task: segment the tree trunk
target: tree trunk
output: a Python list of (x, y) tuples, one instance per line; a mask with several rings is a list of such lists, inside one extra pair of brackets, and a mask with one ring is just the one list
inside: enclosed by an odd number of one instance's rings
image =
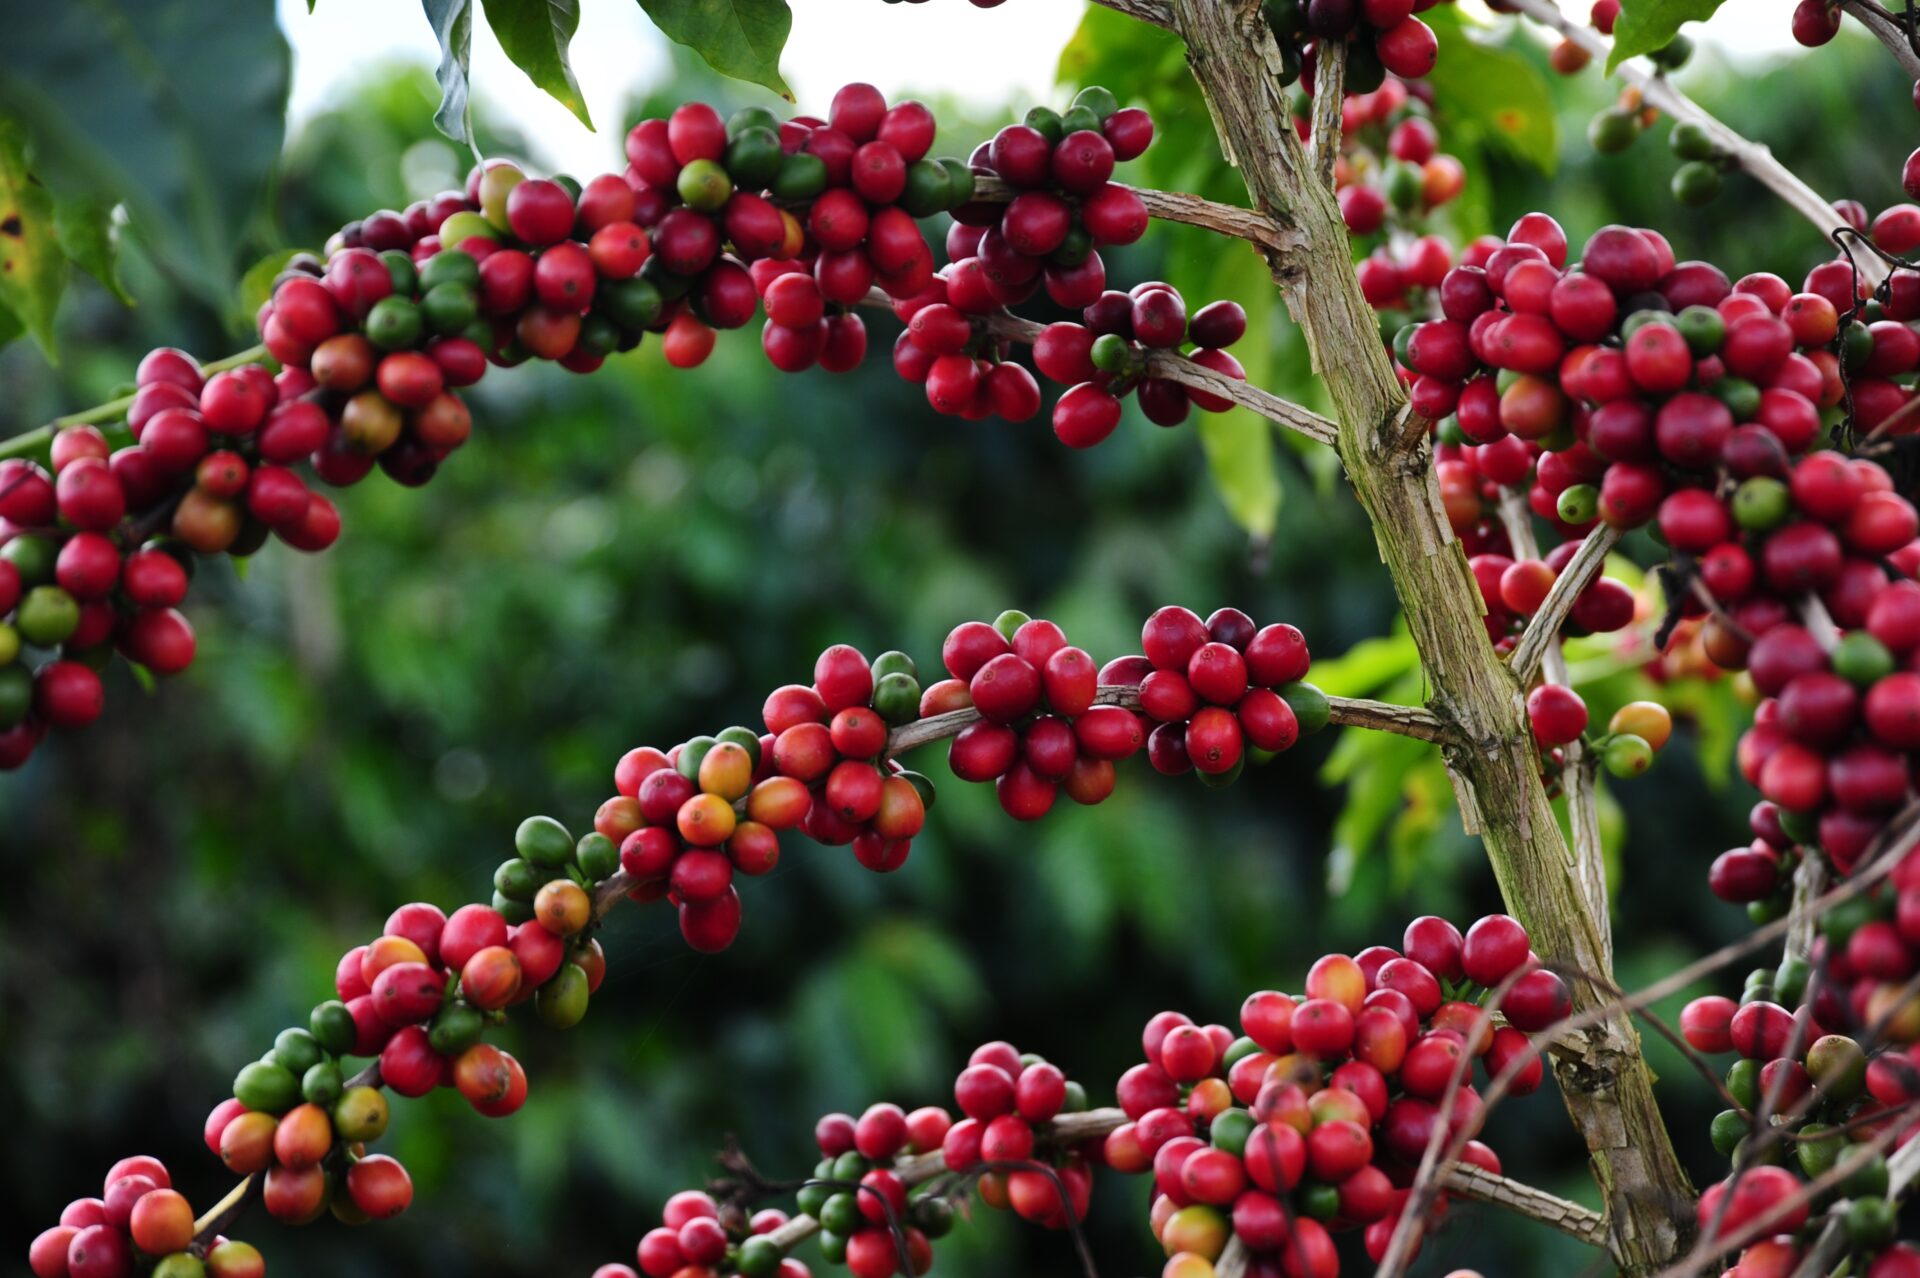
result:
[[(1299, 250), (1262, 249), (1337, 409), (1339, 457), (1370, 520), (1433, 690), (1431, 709), (1456, 726), (1466, 744), (1448, 751), (1466, 830), (1481, 835), (1509, 909), (1524, 923), (1542, 957), (1611, 978), (1604, 919), (1593, 918), (1577, 885), (1573, 859), (1538, 775), (1521, 686), (1486, 637), (1479, 591), (1441, 505), (1425, 423), (1412, 418), (1353, 270), (1347, 233), (1331, 189), (1314, 175), (1275, 74), (1280, 57), (1255, 0), (1174, 0), (1177, 23), (1229, 158), (1240, 168), (1256, 208), (1275, 218), (1298, 237)], [(1649, 1274), (1679, 1255), (1688, 1241), (1694, 1193), (1654, 1102), (1649, 1074), (1631, 1018), (1618, 1013), (1596, 1027), (1577, 1054), (1555, 1055), (1554, 1068), (1570, 1115), (1590, 1150), (1592, 1169), (1607, 1204), (1611, 1250), (1623, 1273)], [(1605, 1000), (1582, 982), (1573, 981), (1576, 1011)]]

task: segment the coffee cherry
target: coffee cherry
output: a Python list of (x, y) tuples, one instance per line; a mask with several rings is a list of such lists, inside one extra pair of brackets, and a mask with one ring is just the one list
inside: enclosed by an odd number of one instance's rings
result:
[(1530, 945), (1526, 931), (1517, 921), (1505, 915), (1489, 915), (1477, 921), (1467, 932), (1461, 948), (1461, 970), (1468, 979), (1485, 986), (1497, 986), (1513, 971), (1527, 961)]
[(1547, 684), (1536, 687), (1527, 698), (1527, 710), (1530, 727), (1537, 742), (1546, 747), (1562, 745), (1578, 738), (1587, 729), (1588, 713), (1584, 703), (1575, 692), (1563, 686)]

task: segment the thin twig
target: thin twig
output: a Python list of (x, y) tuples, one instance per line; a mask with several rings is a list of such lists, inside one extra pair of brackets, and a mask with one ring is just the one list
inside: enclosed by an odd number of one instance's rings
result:
[[(1129, 1120), (1124, 1111), (1117, 1109), (1102, 1109), (1060, 1115), (1043, 1129), (1060, 1145), (1075, 1145), (1090, 1140), (1099, 1139)], [(947, 1169), (943, 1153), (937, 1149), (925, 1153), (904, 1158), (894, 1164), (894, 1171), (909, 1188), (925, 1183), (945, 1173)], [(820, 1222), (813, 1217), (802, 1212), (765, 1236), (785, 1251), (819, 1232)]]
[[(1768, 148), (1737, 133), (1686, 96), (1665, 77), (1633, 60), (1622, 62), (1612, 74), (1640, 89), (1646, 101), (1676, 120), (1693, 122), (1706, 132), (1715, 145), (1827, 236), (1843, 221), (1828, 201), (1774, 157)], [(1581, 47), (1604, 66), (1612, 51), (1612, 43), (1589, 25), (1570, 19), (1553, 0), (1511, 0), (1513, 7)], [(1858, 265), (1862, 276), (1875, 286), (1888, 274), (1884, 263), (1871, 259)]]
[(1591, 583), (1606, 556), (1619, 541), (1619, 530), (1603, 523), (1588, 533), (1573, 557), (1559, 575), (1511, 653), (1508, 664), (1523, 685), (1531, 682), (1543, 658), (1574, 606), (1581, 592)]
[[(1338, 425), (1329, 419), (1246, 382), (1230, 378), (1172, 351), (1156, 350), (1147, 355), (1147, 371), (1150, 375), (1218, 395), (1319, 443), (1332, 445), (1337, 441)], [(1045, 327), (1005, 311), (984, 318), (984, 329), (990, 335), (1031, 345)], [(882, 290), (871, 290), (862, 304), (869, 307), (891, 309), (892, 301)]]
[(1456, 1162), (1443, 1177), (1443, 1186), (1450, 1195), (1510, 1209), (1536, 1222), (1555, 1229), (1591, 1246), (1606, 1247), (1607, 1227), (1602, 1213), (1533, 1187), (1489, 1172), (1474, 1164)]
[[(1329, 697), (1330, 723), (1390, 732), (1438, 744), (1454, 744), (1457, 739), (1451, 727), (1427, 710), (1361, 698)], [(981, 719), (977, 710), (962, 709), (914, 721), (892, 731), (885, 752), (886, 757), (894, 757), (920, 746), (954, 736)], [(1138, 685), (1103, 685), (1096, 691), (1095, 704), (1137, 710), (1140, 706)]]
[[(1571, 686), (1558, 630), (1586, 584), (1620, 535), (1609, 525), (1593, 530), (1559, 577), (1508, 659), (1524, 687), (1534, 671), (1521, 662), (1537, 663), (1550, 683)], [(1564, 747), (1563, 788), (1566, 797), (1576, 880), (1596, 920), (1606, 921), (1610, 914), (1604, 847), (1599, 828), (1596, 761), (1589, 756), (1583, 742), (1577, 739)], [(1515, 557), (1537, 558), (1539, 554), (1529, 510), (1516, 488), (1504, 488), (1499, 512)], [(1613, 956), (1611, 927), (1601, 928), (1599, 955), (1609, 975)], [(1538, 648), (1537, 656), (1528, 650), (1530, 641)]]
[[(1132, 187), (1151, 217), (1159, 220), (1198, 227), (1280, 253), (1296, 251), (1302, 245), (1299, 235), (1273, 218), (1250, 209), (1216, 202), (1182, 192)], [(1022, 194), (1022, 189), (992, 175), (982, 175), (975, 178), (973, 200), (983, 203), (1005, 203)]]
[(1920, 56), (1899, 23), (1880, 5), (1863, 3), (1859, 0), (1841, 0), (1842, 10), (1862, 23), (1894, 56), (1908, 79), (1920, 81)]
[(263, 1176), (253, 1174), (242, 1178), (222, 1199), (194, 1222), (193, 1244), (203, 1250), (236, 1218), (248, 1207), (262, 1187)]

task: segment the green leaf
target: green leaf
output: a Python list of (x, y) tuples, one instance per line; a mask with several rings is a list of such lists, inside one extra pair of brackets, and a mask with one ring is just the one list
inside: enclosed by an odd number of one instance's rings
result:
[(1439, 61), (1428, 79), (1433, 89), (1435, 112), (1445, 120), (1447, 130), (1460, 129), (1483, 138), (1545, 174), (1552, 174), (1557, 161), (1557, 127), (1549, 85), (1539, 68), (1519, 52), (1476, 36), (1452, 6), (1430, 10), (1423, 16), (1440, 40)]
[(53, 202), (45, 187), (27, 171), (25, 138), (11, 121), (0, 120), (0, 301), (33, 336), (51, 361), (54, 357), (54, 319), (66, 276), (66, 262), (55, 233)]
[(229, 303), (249, 225), (264, 206), (284, 137), (291, 57), (270, 5), (216, 6), (200, 0), (90, 0), (85, 4), (29, 5), (22, 0), (0, 0), (0, 28), (6, 31), (6, 56), (0, 60), (0, 114), (16, 120), (35, 141), (35, 172), (52, 190), (122, 202), (128, 211), (128, 231), (171, 278), (223, 313)]
[(578, 0), (482, 0), (486, 18), (506, 54), (538, 86), (568, 108), (589, 129), (594, 128), (567, 57), (568, 48), (579, 22)]
[(442, 57), (435, 71), (442, 98), (434, 115), (434, 126), (444, 135), (457, 142), (470, 145), (472, 136), (469, 102), (469, 77), (472, 11), (471, 0), (423, 0), (423, 7), (440, 46)]
[(1606, 67), (1610, 74), (1625, 59), (1653, 52), (1670, 44), (1684, 22), (1708, 20), (1717, 10), (1723, 0), (1635, 0), (1620, 10), (1613, 33), (1613, 48)]
[(794, 95), (780, 74), (779, 61), (793, 22), (786, 0), (638, 0), (642, 8), (665, 36), (694, 50), (717, 72), (768, 88), (791, 102)]
[(1216, 487), (1231, 516), (1257, 541), (1272, 537), (1282, 496), (1271, 425), (1250, 411), (1237, 409), (1223, 414), (1199, 414), (1198, 431)]
[(274, 282), (292, 259), (301, 252), (312, 250), (288, 249), (270, 254), (257, 262), (242, 275), (235, 307), (236, 314), (250, 320), (271, 297)]
[[(1231, 516), (1256, 542), (1266, 542), (1274, 532), (1283, 495), (1273, 424), (1247, 409), (1235, 408), (1222, 415), (1195, 411), (1199, 434), (1216, 488)], [(1274, 329), (1283, 323), (1278, 295), (1250, 254), (1219, 251), (1216, 243), (1203, 243), (1199, 233), (1182, 234), (1172, 261), (1181, 277), (1204, 280), (1204, 297), (1239, 302), (1248, 315), (1248, 332), (1234, 348), (1250, 384), (1268, 387), (1276, 371)]]
[(125, 287), (118, 274), (119, 238), (114, 219), (115, 203), (97, 196), (56, 196), (54, 200), (54, 230), (61, 249), (70, 260), (105, 286), (125, 305), (135, 305), (135, 300)]
[(1403, 624), (1391, 635), (1362, 640), (1339, 656), (1330, 659), (1316, 658), (1312, 666), (1314, 684), (1330, 696), (1361, 696), (1377, 694), (1383, 686), (1419, 670), (1419, 651)]

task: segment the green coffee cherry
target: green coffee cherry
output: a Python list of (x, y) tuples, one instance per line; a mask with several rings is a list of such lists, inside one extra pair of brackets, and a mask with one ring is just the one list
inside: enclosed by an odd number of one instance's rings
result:
[(408, 298), (399, 296), (388, 296), (375, 303), (366, 318), (365, 327), (368, 340), (378, 348), (390, 351), (409, 348), (416, 344), (422, 331), (423, 321), (419, 308)]
[(235, 1078), (233, 1093), (248, 1109), (277, 1114), (293, 1107), (300, 1099), (300, 1084), (294, 1073), (282, 1065), (257, 1060), (243, 1067)]
[(479, 279), (478, 261), (469, 254), (456, 248), (444, 248), (419, 265), (418, 284), (426, 292), (445, 285), (460, 285), (470, 289), (478, 287)]
[(1669, 145), (1675, 155), (1684, 161), (1705, 161), (1715, 159), (1721, 152), (1705, 127), (1695, 121), (1684, 120), (1675, 123), (1669, 134)]
[(590, 881), (598, 882), (612, 876), (620, 869), (619, 849), (608, 837), (597, 832), (593, 832), (581, 837), (576, 847), (575, 858), (582, 871)]
[(478, 1011), (464, 1002), (455, 1001), (446, 1005), (434, 1016), (428, 1031), (429, 1043), (436, 1052), (449, 1057), (457, 1055), (478, 1041), (484, 1029), (484, 1019)]
[(316, 1041), (329, 1052), (339, 1055), (350, 1052), (357, 1038), (357, 1030), (352, 1015), (344, 1003), (338, 1000), (328, 1000), (316, 1006), (309, 1016), (309, 1031)]
[(717, 737), (704, 735), (692, 738), (682, 746), (677, 761), (677, 770), (689, 780), (698, 783), (700, 765), (718, 742)]
[(29, 590), (16, 606), (15, 623), (21, 637), (30, 645), (45, 648), (57, 646), (74, 633), (80, 623), (81, 609), (74, 597), (61, 587), (54, 585), (38, 585)]
[(1065, 136), (1067, 131), (1059, 113), (1044, 105), (1037, 105), (1027, 110), (1021, 122), (1028, 127), (1033, 128), (1047, 138), (1050, 143), (1057, 145)]
[(563, 824), (551, 817), (535, 816), (524, 820), (517, 829), (515, 837), (516, 851), (532, 865), (552, 868), (564, 865), (570, 860), (576, 842)]
[(1621, 779), (1632, 779), (1645, 773), (1654, 762), (1654, 750), (1645, 739), (1633, 734), (1620, 734), (1609, 740), (1603, 750), (1603, 761), (1610, 774)]
[(575, 964), (567, 963), (562, 966), (559, 972), (535, 993), (535, 1012), (544, 1024), (556, 1029), (572, 1028), (584, 1017), (588, 1004), (588, 979), (584, 970)]
[(1735, 491), (1731, 505), (1736, 522), (1747, 531), (1765, 531), (1777, 526), (1791, 514), (1792, 499), (1786, 483), (1770, 476), (1754, 476), (1742, 481)]
[(1243, 1154), (1247, 1141), (1251, 1135), (1255, 1125), (1253, 1118), (1246, 1110), (1230, 1109), (1216, 1116), (1211, 1125), (1210, 1140), (1213, 1146), (1239, 1157)]
[(344, 1142), (370, 1142), (378, 1139), (386, 1130), (389, 1114), (386, 1098), (379, 1090), (366, 1086), (348, 1088), (335, 1104), (332, 1113), (336, 1132)]
[(1687, 307), (1674, 317), (1673, 323), (1687, 343), (1689, 348), (1696, 357), (1711, 354), (1719, 350), (1724, 341), (1726, 328), (1724, 319), (1715, 308), (1701, 305)]
[(755, 769), (759, 767), (761, 759), (761, 746), (759, 737), (752, 729), (742, 726), (731, 726), (716, 734), (716, 743), (729, 743), (737, 745), (745, 750)]
[(840, 1192), (833, 1195), (827, 1200), (819, 1216), (823, 1229), (834, 1234), (848, 1235), (860, 1226), (861, 1217), (853, 1193)]
[(1092, 113), (1097, 121), (1103, 121), (1121, 108), (1116, 95), (1103, 86), (1091, 85), (1080, 90), (1074, 97), (1070, 105), (1074, 108), (1084, 108)]
[(1599, 488), (1590, 484), (1574, 484), (1561, 492), (1556, 502), (1556, 511), (1561, 519), (1570, 524), (1585, 524), (1598, 516)]
[(1637, 114), (1618, 108), (1611, 108), (1598, 113), (1589, 125), (1588, 134), (1589, 141), (1595, 151), (1601, 154), (1618, 154), (1630, 148), (1643, 130)]
[(1867, 688), (1893, 672), (1895, 665), (1894, 657), (1882, 643), (1866, 630), (1856, 630), (1845, 635), (1834, 648), (1831, 658), (1835, 672), (1858, 687)]
[(725, 168), (714, 161), (706, 159), (695, 159), (682, 167), (676, 179), (676, 188), (682, 200), (691, 208), (704, 212), (714, 212), (724, 206), (733, 193), (733, 184)]
[(918, 719), (922, 688), (910, 674), (893, 672), (881, 676), (874, 687), (873, 704), (876, 711), (886, 723), (895, 727)]
[(315, 1035), (306, 1029), (290, 1028), (280, 1031), (275, 1040), (274, 1055), (277, 1062), (295, 1074), (303, 1074), (326, 1057), (325, 1050)]
[(313, 1065), (304, 1073), (301, 1083), (301, 1093), (304, 1101), (324, 1107), (331, 1106), (340, 1098), (343, 1088), (343, 1081), (339, 1065), (331, 1060), (323, 1060)]
[(1284, 685), (1275, 690), (1294, 712), (1301, 735), (1310, 735), (1324, 729), (1330, 720), (1331, 708), (1326, 695), (1314, 685), (1303, 681)]
[(828, 176), (826, 165), (819, 156), (803, 152), (797, 152), (785, 156), (778, 172), (770, 184), (770, 189), (775, 198), (784, 201), (798, 201), (812, 199), (825, 189)]
[(0, 668), (0, 729), (11, 728), (24, 720), (31, 707), (33, 698), (33, 680), (31, 675), (21, 664), (13, 663)]
[(786, 157), (776, 128), (755, 126), (735, 134), (726, 151), (725, 168), (733, 183), (744, 189), (757, 190), (765, 187), (776, 178)]
[(1723, 184), (1722, 172), (1714, 164), (1703, 161), (1690, 161), (1676, 170), (1670, 182), (1670, 189), (1675, 199), (1684, 205), (1696, 207), (1712, 203), (1720, 194)]

